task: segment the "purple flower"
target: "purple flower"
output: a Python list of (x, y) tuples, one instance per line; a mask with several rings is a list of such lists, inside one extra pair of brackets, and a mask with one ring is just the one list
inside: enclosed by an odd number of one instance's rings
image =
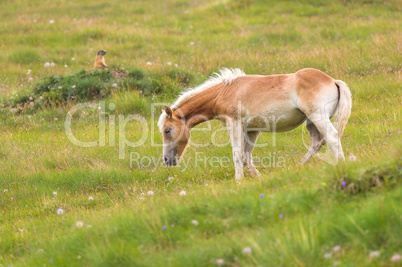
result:
[(53, 263), (53, 258), (52, 259), (51, 257), (50, 262)]
[(264, 196), (264, 194), (262, 192), (260, 195), (260, 198), (263, 198)]
[(280, 218), (283, 218), (283, 214), (281, 212), (279, 215)]
[(391, 132), (388, 133), (391, 134)]
[(166, 226), (163, 226), (162, 229), (164, 232), (166, 230)]
[(63, 109), (62, 109), (59, 111), (63, 111)]
[(346, 186), (346, 182), (344, 182), (341, 184), (343, 188), (344, 187)]

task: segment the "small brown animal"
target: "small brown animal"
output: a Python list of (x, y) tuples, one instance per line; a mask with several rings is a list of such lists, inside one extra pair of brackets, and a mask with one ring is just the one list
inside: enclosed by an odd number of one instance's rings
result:
[(104, 55), (107, 53), (106, 50), (99, 50), (97, 53), (95, 60), (94, 69), (100, 69), (100, 70), (108, 68), (107, 64), (106, 66)]

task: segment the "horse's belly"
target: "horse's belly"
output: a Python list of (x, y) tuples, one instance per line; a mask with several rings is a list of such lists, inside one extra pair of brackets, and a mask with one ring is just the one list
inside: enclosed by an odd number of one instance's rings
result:
[(291, 109), (287, 110), (275, 111), (272, 110), (263, 112), (259, 114), (244, 117), (244, 124), (247, 131), (252, 131), (275, 132), (282, 132), (289, 131), (297, 127), (306, 120), (306, 115), (298, 109)]

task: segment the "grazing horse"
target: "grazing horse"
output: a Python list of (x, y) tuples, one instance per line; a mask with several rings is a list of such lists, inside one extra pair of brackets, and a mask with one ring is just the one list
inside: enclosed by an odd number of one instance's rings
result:
[[(244, 176), (243, 163), (248, 168), (252, 176), (260, 176), (259, 172), (253, 164), (251, 154), (260, 132), (285, 132), (296, 128), (305, 121), (312, 143), (308, 153), (300, 160), (303, 164), (309, 161), (313, 155), (317, 153), (325, 142), (329, 144), (336, 158), (336, 164), (340, 160), (345, 160), (340, 140), (351, 112), (352, 102), (350, 90), (343, 81), (337, 80), (318, 70), (309, 68), (300, 70), (293, 74), (271, 75), (266, 76), (258, 75), (247, 75), (239, 69), (225, 69), (211, 76), (206, 82), (195, 88), (188, 90), (181, 95), (171, 107), (165, 106), (159, 119), (158, 126), (163, 135), (163, 155), (165, 164), (169, 166), (176, 165), (183, 153), (190, 137), (190, 130), (195, 126), (203, 122), (214, 119), (219, 119), (228, 128), (232, 147), (236, 180), (240, 180)], [(337, 116), (334, 125), (329, 121), (333, 116)]]

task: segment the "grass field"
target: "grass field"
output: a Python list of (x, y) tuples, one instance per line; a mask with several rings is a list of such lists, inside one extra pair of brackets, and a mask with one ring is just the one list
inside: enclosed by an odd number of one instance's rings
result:
[[(0, 162), (0, 266), (349, 266), (400, 266), (396, 254), (402, 255), (401, 118), (401, 1), (261, 1), (256, 0), (84, 1), (1, 1), (0, 18), (0, 127), (1, 131)], [(221, 67), (241, 68), (248, 74), (267, 74), (290, 73), (306, 67), (316, 68), (348, 83), (353, 95), (353, 110), (342, 141), (348, 163), (333, 166), (315, 158), (305, 166), (297, 164), (308, 150), (309, 138), (305, 127), (276, 135), (264, 133), (257, 143), (270, 143), (268, 147), (256, 148), (254, 156), (268, 160), (259, 164), (262, 178), (245, 177), (241, 182), (235, 182), (228, 135), (218, 122), (212, 123), (212, 130), (219, 131), (214, 137), (221, 147), (192, 145), (188, 148), (180, 166), (170, 169), (161, 165), (162, 139), (156, 127), (160, 106), (154, 108), (153, 103), (172, 103), (179, 92), (189, 86), (196, 86)], [(111, 69), (128, 72), (128, 78), (77, 78), (80, 71), (92, 69), (95, 52), (101, 49), (107, 50), (106, 61)], [(95, 108), (78, 111), (73, 118), (72, 132), (80, 141), (102, 140), (93, 147), (76, 146), (65, 133), (65, 117), (77, 102), (92, 102)], [(100, 99), (71, 98), (72, 83), (75, 90), (89, 88), (94, 82), (101, 87)], [(48, 92), (35, 89), (52, 75), (58, 79), (64, 77), (63, 84), (69, 91), (63, 96), (56, 85)], [(192, 139), (196, 144), (210, 142), (212, 132), (193, 131)], [(147, 134), (141, 147), (124, 146), (123, 137), (133, 142)], [(134, 121), (122, 124), (130, 114), (138, 114), (147, 121), (147, 125)], [(224, 160), (225, 166), (215, 167), (214, 159)], [(54, 67), (45, 67), (45, 62), (56, 63)], [(326, 146), (321, 154), (330, 153)]]

